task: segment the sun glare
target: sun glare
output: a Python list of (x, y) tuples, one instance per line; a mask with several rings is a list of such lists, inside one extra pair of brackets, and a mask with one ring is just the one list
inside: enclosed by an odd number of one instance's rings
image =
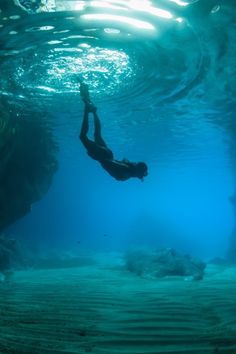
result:
[(117, 15), (107, 14), (84, 14), (86, 15), (82, 15), (81, 18), (86, 20), (103, 21), (110, 21), (114, 23), (115, 22), (126, 24), (140, 29), (151, 30), (155, 30), (155, 27), (151, 24), (148, 22), (139, 20), (129, 17)]
[(168, 0), (171, 2), (175, 3), (180, 6), (187, 6), (190, 4), (186, 2), (181, 0)]

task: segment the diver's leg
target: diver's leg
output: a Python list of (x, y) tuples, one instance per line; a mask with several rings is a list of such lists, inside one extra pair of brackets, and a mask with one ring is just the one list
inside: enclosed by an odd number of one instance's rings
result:
[(84, 114), (81, 128), (80, 135), (80, 140), (83, 142), (86, 138), (87, 140), (87, 136), (89, 128), (89, 120), (88, 122), (89, 115), (89, 111), (87, 105), (85, 105)]
[(101, 146), (107, 147), (105, 142), (102, 137), (101, 132), (101, 124), (98, 116), (96, 112), (96, 110), (93, 111), (94, 121), (94, 137), (95, 143), (96, 143)]

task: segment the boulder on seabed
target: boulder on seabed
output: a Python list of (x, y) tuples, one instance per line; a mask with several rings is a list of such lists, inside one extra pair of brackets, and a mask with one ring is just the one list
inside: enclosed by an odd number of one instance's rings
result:
[(130, 271), (140, 276), (155, 278), (161, 278), (167, 276), (178, 276), (191, 277), (195, 280), (199, 280), (203, 279), (206, 264), (200, 260), (192, 257), (188, 255), (182, 255), (173, 249), (171, 248), (165, 248), (160, 250), (153, 252), (142, 250), (138, 250), (128, 251), (125, 257), (126, 263), (126, 268)]
[(24, 263), (20, 250), (19, 246), (17, 242), (14, 238), (7, 237), (5, 234), (1, 234), (0, 237), (0, 282), (3, 281), (8, 280), (11, 276), (13, 274), (13, 270), (18, 269), (24, 267)]

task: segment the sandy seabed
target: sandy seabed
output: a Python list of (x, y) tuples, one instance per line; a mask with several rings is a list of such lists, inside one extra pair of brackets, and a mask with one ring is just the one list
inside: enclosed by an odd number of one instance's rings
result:
[(111, 257), (105, 262), (99, 260), (93, 264), (75, 268), (44, 270), (31, 270), (16, 272), (11, 280), (7, 283), (0, 284), (0, 353), (22, 354), (55, 353), (129, 354), (156, 354), (160, 353), (187, 354), (236, 354), (236, 268), (208, 266), (204, 281), (191, 281), (181, 278), (145, 279), (130, 273), (121, 267), (116, 260)]

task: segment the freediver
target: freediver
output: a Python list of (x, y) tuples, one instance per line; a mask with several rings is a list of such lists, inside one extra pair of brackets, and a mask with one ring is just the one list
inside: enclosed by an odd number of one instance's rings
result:
[[(81, 97), (85, 104), (83, 120), (80, 133), (80, 139), (84, 146), (87, 150), (88, 155), (93, 159), (99, 162), (104, 169), (113, 177), (117, 180), (124, 181), (128, 179), (133, 177), (138, 178), (142, 181), (144, 180), (144, 177), (148, 175), (148, 168), (145, 162), (140, 162), (136, 163), (128, 161), (127, 159), (119, 160), (114, 159), (113, 153), (107, 146), (101, 135), (101, 124), (99, 118), (97, 114), (97, 107), (91, 102), (88, 87), (88, 85), (79, 80), (80, 84), (80, 93)], [(89, 113), (93, 113), (94, 123), (94, 141), (89, 139), (87, 136), (89, 128)]]

